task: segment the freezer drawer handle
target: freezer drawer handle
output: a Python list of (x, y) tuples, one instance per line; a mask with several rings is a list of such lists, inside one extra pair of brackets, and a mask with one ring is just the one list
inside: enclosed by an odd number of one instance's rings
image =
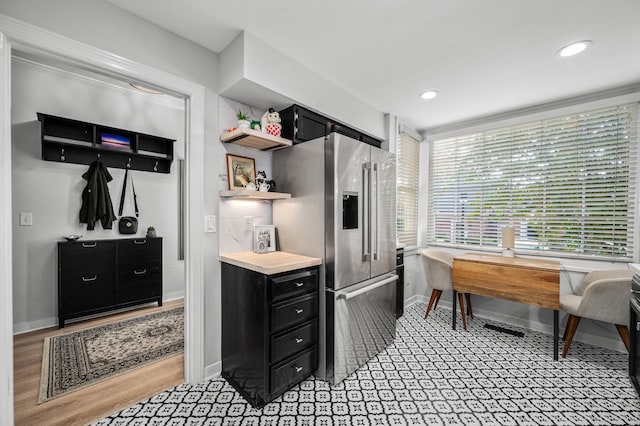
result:
[(299, 309), (295, 308), (292, 310), (294, 310), (296, 314), (300, 314), (304, 312), (304, 310), (303, 309)]
[(299, 344), (303, 342), (303, 339), (301, 338), (297, 338), (296, 336), (295, 340), (296, 344)]
[(295, 284), (297, 288), (304, 286), (304, 282), (296, 282)]
[(87, 278), (83, 276), (82, 277), (82, 281), (85, 282), (91, 282), (96, 280), (97, 279), (97, 275), (92, 276), (94, 277)]
[(303, 367), (301, 366), (293, 366), (294, 370), (295, 368), (296, 373), (298, 373), (302, 371), (303, 369)]
[(399, 278), (398, 275), (393, 275), (388, 278), (381, 281), (373, 284), (348, 293), (341, 293), (338, 295), (338, 299), (343, 299), (348, 300), (359, 295), (367, 292), (374, 289), (385, 285), (395, 281)]

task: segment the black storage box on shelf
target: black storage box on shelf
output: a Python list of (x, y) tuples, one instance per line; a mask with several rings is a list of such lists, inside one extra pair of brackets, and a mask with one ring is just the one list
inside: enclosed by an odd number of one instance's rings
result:
[(165, 173), (170, 173), (171, 164), (173, 159), (173, 144), (176, 140), (75, 120), (37, 112), (38, 119), (41, 123), (42, 160), (88, 165), (99, 159), (108, 167)]
[(279, 112), (281, 120), (282, 130), (282, 137), (291, 140), (295, 144), (326, 136), (329, 133), (334, 132), (345, 135), (373, 146), (380, 148), (382, 141), (379, 139), (359, 131), (333, 119), (329, 118), (298, 105), (295, 104)]

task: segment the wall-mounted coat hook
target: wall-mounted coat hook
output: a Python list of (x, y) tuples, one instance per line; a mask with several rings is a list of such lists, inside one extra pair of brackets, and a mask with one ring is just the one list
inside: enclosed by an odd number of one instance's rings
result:
[(61, 148), (60, 161), (65, 161), (65, 149), (63, 148)]
[(100, 160), (101, 155), (99, 152), (97, 155), (97, 160)]
[(129, 168), (131, 168), (131, 157), (129, 157), (128, 160), (126, 167)]
[(154, 164), (153, 170), (157, 172), (158, 168), (158, 161), (155, 161), (155, 166)]

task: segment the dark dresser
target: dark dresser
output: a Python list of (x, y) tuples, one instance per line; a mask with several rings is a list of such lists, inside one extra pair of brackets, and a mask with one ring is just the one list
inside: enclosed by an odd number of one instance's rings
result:
[(138, 238), (95, 240), (85, 240), (58, 243), (58, 306), (59, 328), (64, 327), (66, 320), (150, 302), (155, 302), (162, 306), (162, 238)]
[[(234, 262), (233, 255), (221, 256), (222, 264), (222, 375), (253, 407), (262, 407), (310, 375), (318, 368), (318, 266), (304, 267), (287, 266), (295, 269), (274, 273), (244, 262)], [(279, 252), (258, 255), (251, 252), (248, 256), (263, 261), (277, 257)]]

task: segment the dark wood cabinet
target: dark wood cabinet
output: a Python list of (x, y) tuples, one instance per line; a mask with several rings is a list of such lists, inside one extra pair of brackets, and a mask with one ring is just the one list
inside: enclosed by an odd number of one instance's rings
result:
[(398, 276), (396, 283), (396, 318), (402, 317), (404, 313), (404, 248), (396, 248), (396, 273)]
[(262, 407), (310, 375), (318, 368), (318, 267), (305, 268), (283, 273), (268, 275), (223, 262), (222, 267), (222, 375), (253, 407)]
[(173, 159), (173, 146), (174, 140), (100, 125), (46, 114), (38, 113), (38, 119), (41, 123), (42, 160), (88, 165), (99, 159), (108, 167), (122, 168), (163, 173), (170, 173), (171, 164)]
[(64, 327), (65, 321), (71, 319), (144, 303), (155, 302), (162, 306), (162, 238), (134, 238), (124, 239), (65, 242), (58, 242), (58, 308), (59, 328)]
[(282, 137), (292, 140), (294, 144), (304, 142), (321, 137), (323, 137), (332, 132), (336, 132), (377, 147), (381, 146), (381, 140), (352, 128), (345, 124), (312, 111), (295, 104), (279, 112), (281, 118), (282, 130)]

